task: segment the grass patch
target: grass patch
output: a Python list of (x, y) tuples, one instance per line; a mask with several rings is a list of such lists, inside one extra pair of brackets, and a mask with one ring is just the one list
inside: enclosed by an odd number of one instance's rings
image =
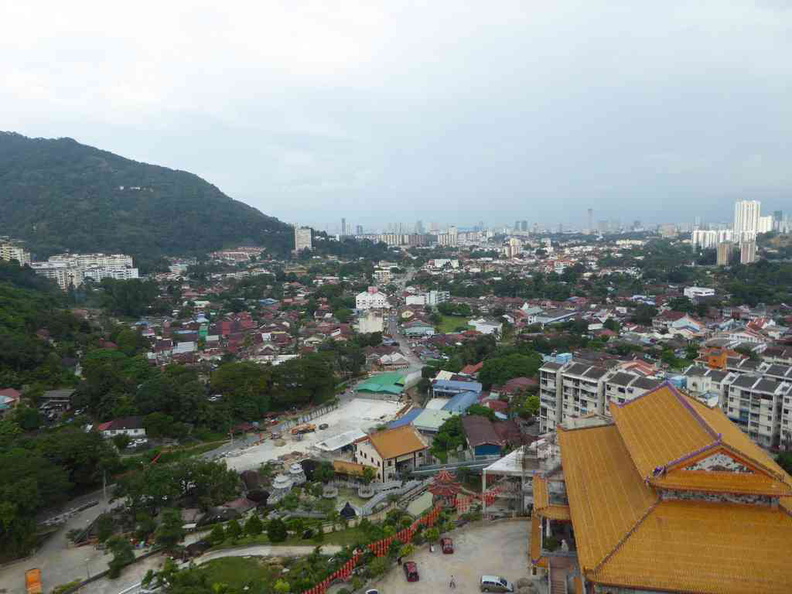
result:
[(226, 443), (226, 440), (212, 442), (193, 445), (178, 446), (169, 448), (155, 448), (146, 452), (122, 458), (127, 469), (135, 468), (140, 464), (149, 464), (157, 455), (157, 453), (161, 453), (157, 463), (169, 463), (179, 461), (200, 455), (213, 450)]
[(228, 557), (210, 561), (200, 566), (195, 572), (206, 577), (209, 584), (225, 584), (233, 591), (242, 591), (244, 587), (247, 594), (269, 594), (272, 590), (272, 586), (279, 575), (257, 558)]
[(438, 332), (445, 333), (453, 333), (457, 331), (457, 329), (464, 326), (466, 330), (469, 326), (467, 322), (468, 318), (463, 316), (459, 316), (441, 315), (441, 321), (437, 326)]

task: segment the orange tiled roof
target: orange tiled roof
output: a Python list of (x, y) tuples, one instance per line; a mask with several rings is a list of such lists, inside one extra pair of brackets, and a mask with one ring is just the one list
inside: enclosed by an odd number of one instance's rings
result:
[(642, 480), (631, 461), (630, 456), (615, 426), (610, 425), (569, 431), (559, 430), (558, 437), (561, 448), (562, 461), (573, 525), (575, 530), (579, 561), (583, 572), (593, 570), (606, 558), (658, 500), (654, 490)]
[[(354, 475), (363, 475), (363, 471), (367, 466), (362, 464), (350, 462), (342, 460), (333, 460), (332, 464), (335, 471), (341, 474)], [(372, 465), (371, 468), (375, 468)]]
[(712, 446), (717, 442), (717, 435), (698, 415), (691, 413), (691, 407), (680, 400), (680, 394), (669, 385), (665, 385), (621, 406), (611, 403), (611, 413), (619, 432), (640, 475), (645, 478), (653, 476), (654, 470), (707, 447)]
[[(792, 592), (792, 575), (788, 561), (792, 555), (792, 497), (780, 497), (780, 507), (695, 500), (660, 499), (653, 485), (689, 490), (726, 491), (736, 486), (745, 489), (786, 489), (792, 482), (788, 475), (719, 411), (709, 409), (665, 385), (654, 392), (631, 402), (643, 404), (630, 410), (632, 404), (614, 409), (615, 425), (574, 430), (560, 430), (558, 434), (581, 571), (591, 583), (648, 590), (727, 594), (750, 592)], [(683, 466), (703, 456), (719, 450), (749, 461), (754, 473), (705, 472), (685, 470)], [(683, 460), (670, 465), (666, 473), (653, 476), (654, 468), (676, 460), (673, 456)], [(716, 445), (709, 449), (706, 439), (714, 436)], [(651, 483), (644, 480), (648, 469)], [(679, 427), (685, 427), (690, 435), (684, 434)]]
[(589, 576), (598, 583), (645, 589), (725, 594), (792, 592), (792, 571), (788, 562), (792, 555), (792, 516), (768, 507), (694, 501), (664, 501), (646, 518), (602, 566)]
[(549, 493), (547, 479), (540, 476), (534, 476), (533, 481), (534, 513), (546, 518), (563, 521), (571, 521), (569, 505), (549, 504)]
[(426, 449), (427, 445), (424, 443), (419, 434), (411, 425), (407, 425), (398, 428), (376, 432), (371, 434), (369, 438), (373, 446), (384, 460), (398, 457)]
[(651, 484), (660, 488), (729, 493), (755, 495), (765, 495), (777, 497), (786, 496), (792, 496), (792, 487), (784, 482), (762, 473), (747, 473), (677, 470), (667, 474), (663, 477), (650, 479)]
[(538, 515), (534, 514), (531, 520), (530, 543), (530, 556), (533, 564), (542, 567), (547, 567), (547, 560), (541, 556), (541, 523)]

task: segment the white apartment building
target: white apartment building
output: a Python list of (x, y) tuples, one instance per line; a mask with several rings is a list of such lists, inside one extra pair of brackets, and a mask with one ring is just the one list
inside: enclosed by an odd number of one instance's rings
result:
[(411, 295), (406, 297), (406, 305), (427, 306), (436, 306), (442, 303), (450, 300), (450, 291), (443, 291), (431, 290), (430, 292), (418, 295)]
[(604, 378), (607, 373), (606, 369), (586, 363), (572, 361), (565, 364), (550, 362), (544, 364), (540, 369), (540, 433), (554, 430), (555, 426), (569, 418), (581, 416), (590, 413), (604, 413)]
[(21, 246), (12, 242), (0, 241), (0, 260), (7, 261), (16, 260), (20, 266), (29, 265), (31, 262), (31, 258), (30, 253)]
[(709, 230), (697, 229), (692, 232), (691, 241), (694, 248), (713, 249), (723, 242), (732, 241), (733, 235), (733, 231), (729, 229)]
[(617, 369), (608, 369), (586, 362), (572, 361), (567, 363), (547, 362), (539, 369), (540, 425), (540, 433), (553, 431), (556, 426), (570, 419), (593, 413), (610, 416), (609, 404), (613, 402), (619, 405), (639, 397), (661, 385), (663, 380), (643, 376), (639, 374)]
[(724, 408), (729, 418), (741, 427), (744, 432), (762, 447), (776, 447), (781, 440), (782, 426), (787, 432), (791, 428), (789, 415), (783, 418), (785, 400), (792, 398), (792, 383), (780, 382), (764, 376), (748, 375), (739, 375), (733, 372), (725, 381), (726, 386)]
[(738, 242), (755, 239), (760, 227), (760, 220), (761, 202), (753, 200), (744, 200), (735, 202), (734, 225), (734, 240)]
[(139, 268), (118, 266), (93, 266), (83, 270), (83, 276), (84, 280), (91, 279), (97, 283), (106, 278), (118, 280), (127, 280), (139, 278)]
[(56, 282), (61, 290), (67, 290), (71, 287), (79, 287), (83, 282), (83, 268), (72, 266), (64, 262), (33, 262), (30, 267), (38, 274)]
[(359, 293), (356, 297), (356, 309), (360, 310), (379, 309), (389, 309), (390, 305), (385, 294), (380, 292), (377, 287), (369, 287), (366, 291)]
[(658, 387), (662, 384), (662, 380), (658, 379), (650, 378), (624, 371), (616, 371), (614, 372), (609, 372), (604, 381), (604, 401), (603, 414), (610, 415), (609, 404), (613, 402), (620, 405), (639, 397), (646, 393)]
[(122, 254), (109, 254), (95, 253), (93, 254), (61, 254), (50, 257), (47, 262), (35, 262), (30, 265), (36, 273), (56, 281), (59, 287), (63, 290), (81, 286), (86, 278), (98, 282), (105, 278), (121, 280), (126, 280), (139, 278), (139, 271), (134, 266), (133, 257)]
[(390, 268), (377, 268), (373, 274), (374, 278), (378, 285), (386, 285), (391, 282), (392, 278), (392, 273)]
[(124, 254), (105, 254), (101, 253), (81, 254), (60, 254), (49, 257), (48, 261), (52, 263), (64, 263), (71, 266), (80, 268), (99, 267), (103, 267), (132, 268), (134, 265), (132, 257)]
[(295, 238), (295, 251), (299, 253), (305, 250), (312, 250), (312, 231), (310, 227), (301, 227), (295, 226), (294, 230)]

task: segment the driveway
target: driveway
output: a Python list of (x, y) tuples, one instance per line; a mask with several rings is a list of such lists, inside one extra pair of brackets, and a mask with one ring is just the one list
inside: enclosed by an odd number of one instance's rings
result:
[(479, 579), (482, 574), (500, 575), (513, 582), (529, 575), (527, 560), (530, 523), (526, 521), (504, 521), (482, 524), (448, 533), (454, 540), (455, 554), (445, 556), (436, 545), (434, 554), (426, 546), (407, 560), (417, 562), (420, 578), (418, 582), (408, 583), (401, 568), (397, 566), (371, 587), (376, 588), (383, 594), (434, 594), (451, 591), (449, 585), (451, 574), (456, 579), (456, 592), (462, 594), (479, 592)]

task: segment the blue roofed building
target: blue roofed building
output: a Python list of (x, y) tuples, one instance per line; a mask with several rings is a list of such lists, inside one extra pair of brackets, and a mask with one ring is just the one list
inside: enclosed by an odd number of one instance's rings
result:
[(393, 429), (412, 424), (415, 419), (425, 410), (421, 408), (413, 408), (404, 415), (388, 424), (387, 429)]
[(475, 392), (464, 392), (453, 396), (441, 409), (448, 412), (462, 414), (474, 404), (478, 403), (479, 394)]
[(483, 388), (482, 384), (477, 382), (469, 382), (454, 380), (435, 380), (432, 385), (433, 397), (438, 398), (451, 398), (458, 394), (466, 392), (473, 392), (477, 394), (481, 393)]

